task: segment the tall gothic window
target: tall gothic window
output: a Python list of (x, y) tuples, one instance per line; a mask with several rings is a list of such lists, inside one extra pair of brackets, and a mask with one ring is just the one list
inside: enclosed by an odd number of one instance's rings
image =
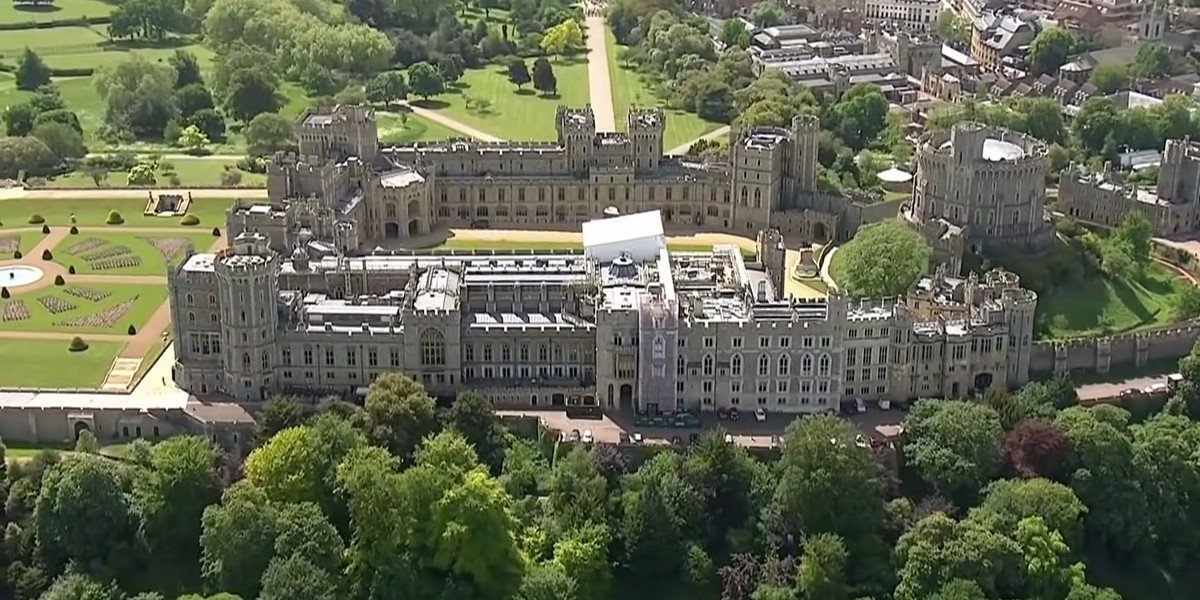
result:
[(443, 335), (435, 329), (430, 328), (425, 330), (422, 334), (420, 339), (421, 353), (421, 366), (443, 366), (445, 363), (445, 341)]
[(786, 354), (780, 354), (778, 361), (778, 375), (783, 377), (790, 376), (790, 357)]
[(739, 354), (734, 354), (731, 358), (730, 366), (731, 370), (731, 376), (736, 377), (742, 377), (742, 356)]

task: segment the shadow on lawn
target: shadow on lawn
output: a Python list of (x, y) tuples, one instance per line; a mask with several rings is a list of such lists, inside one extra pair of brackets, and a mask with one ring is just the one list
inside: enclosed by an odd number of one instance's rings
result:
[(448, 102), (440, 100), (430, 99), (423, 99), (410, 103), (413, 105), (423, 109), (434, 110), (444, 109), (450, 106)]
[(14, 4), (14, 11), (44, 14), (57, 12), (62, 10), (61, 7), (49, 4), (41, 4), (37, 5), (25, 4)]

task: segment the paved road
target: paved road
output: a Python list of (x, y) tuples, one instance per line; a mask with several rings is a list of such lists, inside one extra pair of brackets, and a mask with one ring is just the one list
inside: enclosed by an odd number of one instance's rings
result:
[(1169, 373), (1162, 373), (1145, 376), (1133, 377), (1116, 381), (1088, 384), (1077, 386), (1076, 390), (1081, 400), (1092, 400), (1117, 397), (1121, 391), (1130, 388), (1142, 389), (1152, 384), (1159, 383), (1166, 383), (1166, 378)]
[(596, 12), (590, 11), (586, 20), (587, 30), (588, 65), (590, 103), (594, 114), (596, 129), (602, 132), (616, 131), (616, 123), (612, 98), (612, 89), (607, 57), (606, 24), (604, 18)]
[(683, 155), (693, 144), (702, 139), (709, 140), (716, 139), (725, 135), (730, 131), (730, 126), (726, 125), (704, 135), (684, 143), (667, 151), (667, 154), (676, 155)]
[(136, 198), (145, 199), (150, 191), (190, 193), (193, 198), (267, 198), (267, 190), (263, 188), (244, 188), (226, 189), (216, 188), (194, 189), (161, 188), (156, 190), (121, 188), (72, 189), (38, 189), (9, 188), (0, 190), (0, 200), (25, 198), (66, 199), (93, 199)]
[(435, 111), (416, 106), (406, 101), (401, 103), (411, 109), (415, 114), (435, 122), (466, 135), (483, 141), (494, 142), (504, 141), (502, 139), (474, 128)]

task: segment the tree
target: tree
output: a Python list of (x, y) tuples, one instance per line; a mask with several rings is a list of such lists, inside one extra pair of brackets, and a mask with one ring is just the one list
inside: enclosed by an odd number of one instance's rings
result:
[(168, 32), (181, 26), (183, 18), (177, 3), (161, 0), (131, 0), (122, 4), (112, 13), (109, 28), (110, 36), (116, 38), (141, 38), (149, 40), (162, 41)]
[(276, 557), (271, 560), (262, 577), (260, 600), (324, 600), (338, 597), (337, 591), (338, 585), (336, 574), (317, 568), (303, 556), (295, 555), (286, 557)]
[(706, 516), (705, 522), (708, 527), (706, 547), (715, 555), (724, 553), (731, 530), (748, 526), (756, 508), (751, 493), (755, 479), (763, 476), (761, 465), (754, 461), (742, 446), (727, 443), (724, 438), (725, 432), (719, 428), (702, 436), (689, 450), (682, 464), (682, 477), (702, 497), (704, 505), (702, 511)]
[(533, 565), (527, 570), (516, 595), (516, 600), (559, 600), (578, 597), (578, 587), (574, 579), (559, 565), (552, 563)]
[(226, 491), (220, 503), (205, 507), (202, 519), (202, 573), (207, 583), (216, 589), (226, 590), (246, 598), (257, 598), (262, 576), (274, 555), (274, 547), (278, 529), (276, 509), (263, 492), (248, 482), (240, 482)]
[(1106, 95), (1115, 93), (1127, 87), (1129, 82), (1129, 73), (1128, 69), (1124, 64), (1115, 63), (1102, 63), (1096, 66), (1091, 73), (1089, 81), (1099, 89), (1101, 93)]
[(1001, 467), (998, 440), (1002, 431), (998, 415), (990, 407), (966, 401), (944, 400), (922, 400), (915, 405), (905, 421), (906, 442), (903, 449), (906, 462), (918, 470), (923, 478), (943, 491), (961, 497), (968, 497), (999, 473)]
[(201, 150), (211, 142), (198, 127), (194, 125), (189, 125), (183, 129), (177, 140), (178, 145), (189, 150)]
[(763, 28), (781, 25), (788, 21), (788, 16), (785, 10), (777, 3), (771, 0), (766, 0), (757, 3), (751, 7), (750, 14), (750, 20), (755, 23), (758, 27)]
[(150, 61), (137, 54), (127, 59), (110, 67), (103, 67), (93, 78), (95, 88), (106, 103), (105, 120), (109, 127), (119, 131), (126, 131), (140, 139), (160, 139), (168, 122), (178, 117), (178, 109), (172, 101), (176, 74), (170, 66)]
[(74, 112), (64, 109), (51, 109), (39, 112), (33, 122), (34, 126), (45, 124), (63, 124), (79, 134), (83, 133), (78, 117)]
[(594, 523), (571, 531), (553, 545), (553, 563), (572, 575), (576, 581), (580, 600), (599, 600), (611, 597), (609, 593), (612, 575), (610, 564), (606, 549), (612, 541), (606, 526), (598, 523)]
[(200, 109), (190, 116), (184, 119), (184, 126), (194, 126), (206, 137), (213, 142), (220, 143), (226, 141), (226, 127), (224, 119), (215, 109)]
[(211, 93), (202, 83), (192, 83), (181, 87), (175, 91), (174, 96), (175, 102), (182, 117), (187, 118), (201, 110), (208, 109), (214, 109), (216, 106)]
[(42, 60), (40, 56), (27, 47), (26, 47), (15, 72), (17, 88), (21, 90), (35, 90), (49, 84), (51, 80), (51, 71)]
[(896, 558), (900, 566), (898, 573), (899, 581), (894, 596), (898, 600), (924, 600), (958, 579), (973, 582), (990, 597), (997, 597), (996, 588), (1002, 573), (1019, 568), (1023, 558), (1019, 546), (1012, 540), (1001, 533), (992, 531), (972, 519), (956, 521), (939, 511), (923, 519), (901, 537), (896, 547)]
[(723, 23), (720, 35), (720, 40), (725, 46), (733, 48), (748, 48), (751, 38), (750, 32), (740, 20), (736, 19), (728, 19)]
[(1072, 132), (1085, 151), (1095, 154), (1100, 152), (1104, 148), (1106, 140), (1111, 136), (1118, 122), (1117, 112), (1111, 100), (1106, 97), (1097, 97), (1086, 100), (1072, 123)]
[(457, 396), (446, 416), (447, 426), (461, 434), (471, 444), (481, 461), (495, 471), (499, 471), (503, 462), (506, 431), (493, 410), (489, 401), (479, 394), (464, 391)]
[(295, 142), (295, 134), (292, 124), (280, 115), (268, 112), (259, 114), (250, 121), (243, 131), (250, 153), (259, 156), (285, 150), (293, 146)]
[(87, 149), (84, 145), (82, 137), (78, 131), (65, 124), (51, 122), (35, 126), (32, 132), (32, 136), (40, 140), (58, 157), (63, 160), (84, 157), (87, 153)]
[(1067, 451), (1068, 441), (1063, 431), (1056, 425), (1047, 421), (1029, 420), (1021, 422), (1003, 435), (1000, 445), (1003, 462), (1007, 471), (1014, 475), (1022, 477), (1052, 477), (1059, 474)]
[(939, 36), (947, 41), (963, 45), (969, 44), (970, 40), (972, 26), (969, 20), (958, 15), (955, 11), (948, 9), (943, 9), (938, 15), (935, 24), (935, 29)]
[(247, 457), (245, 468), (247, 480), (265, 493), (268, 498), (280, 502), (315, 502), (336, 525), (342, 522), (344, 509), (335, 491), (335, 474), (338, 463), (352, 450), (365, 444), (365, 438), (345, 420), (332, 414), (324, 414), (310, 424), (281, 431)]
[(157, 181), (153, 166), (145, 164), (138, 164), (131, 168), (127, 175), (127, 184), (131, 186), (146, 186), (155, 185)]
[(904, 294), (925, 270), (932, 253), (930, 248), (921, 235), (899, 220), (891, 220), (862, 226), (853, 239), (838, 249), (830, 267), (832, 278), (850, 294), (863, 297), (895, 297)]
[(607, 483), (590, 453), (580, 447), (576, 447), (556, 461), (550, 474), (547, 498), (550, 512), (559, 526), (564, 530), (583, 527), (590, 523), (606, 521), (607, 509)]
[(520, 89), (526, 84), (530, 83), (531, 79), (530, 73), (524, 60), (519, 58), (515, 58), (509, 63), (508, 70), (508, 80)]
[(265, 443), (278, 432), (294, 427), (305, 425), (313, 415), (314, 411), (311, 407), (302, 404), (294, 397), (282, 395), (273, 395), (268, 398), (256, 420), (256, 437), (260, 446)]
[(686, 552), (686, 538), (691, 528), (690, 520), (697, 511), (700, 499), (695, 490), (681, 479), (678, 458), (663, 453), (649, 460), (634, 474), (626, 478), (625, 487), (628, 491), (621, 497), (623, 508), (620, 536), (624, 541), (626, 563), (634, 574), (648, 579), (676, 577)]
[(437, 68), (442, 77), (444, 83), (448, 84), (456, 82), (462, 77), (463, 69), (459, 59), (455, 56), (444, 55), (437, 60)]
[(534, 61), (532, 76), (534, 87), (546, 95), (557, 93), (557, 79), (550, 62), (543, 57), (541, 57)]
[(176, 79), (175, 83), (176, 87), (181, 89), (187, 86), (194, 85), (203, 85), (203, 79), (198, 62), (194, 54), (184, 50), (176, 50), (169, 61), (176, 74)]
[(27, 176), (42, 176), (50, 173), (61, 164), (59, 157), (43, 142), (35, 137), (0, 137), (0, 178), (16, 178), (20, 172), (24, 171)]
[(118, 588), (113, 583), (105, 583), (87, 575), (79, 573), (68, 573), (60, 577), (40, 596), (39, 600), (122, 600), (123, 596)]
[(545, 31), (539, 44), (543, 51), (551, 55), (560, 56), (576, 50), (583, 45), (583, 34), (578, 22), (573, 18), (568, 18)]
[(1158, 78), (1171, 74), (1171, 68), (1170, 56), (1167, 49), (1159, 43), (1150, 42), (1140, 45), (1130, 69), (1132, 76), (1139, 78)]
[(365, 89), (367, 99), (375, 103), (389, 104), (394, 101), (407, 99), (409, 91), (408, 85), (403, 73), (396, 71), (387, 71), (377, 75), (368, 82)]
[(205, 508), (219, 499), (220, 489), (216, 470), (217, 454), (214, 447), (202, 437), (181, 436), (168, 439), (151, 447), (148, 473), (135, 480), (135, 496), (143, 522), (143, 531), (150, 547), (156, 555), (173, 558), (180, 564), (193, 565), (198, 564), (200, 556), (201, 519)]
[(246, 122), (263, 113), (273, 113), (279, 109), (280, 103), (277, 94), (278, 78), (261, 68), (249, 68), (237, 71), (231, 76), (223, 102), (226, 112), (235, 119)]
[(373, 444), (387, 448), (394, 455), (405, 461), (411, 461), (413, 452), (422, 439), (434, 432), (436, 425), (435, 402), (420, 384), (407, 376), (393, 373), (381, 375), (370, 387), (364, 401), (365, 417), (364, 429), (368, 440)]
[(834, 129), (845, 143), (856, 150), (864, 148), (869, 141), (875, 139), (885, 128), (889, 109), (887, 101), (878, 87), (870, 84), (859, 84), (847, 91), (838, 102), (830, 108), (837, 122)]
[(408, 77), (412, 92), (426, 100), (435, 95), (443, 93), (445, 89), (445, 83), (439, 70), (433, 65), (427, 62), (423, 62), (409, 66)]
[(88, 430), (83, 430), (76, 441), (75, 452), (80, 453), (97, 454), (99, 451), (99, 443), (95, 436)]
[(1194, 285), (1183, 285), (1176, 293), (1172, 300), (1172, 310), (1173, 318), (1181, 321), (1194, 319), (1200, 315), (1200, 286)]
[(1049, 27), (1039, 32), (1031, 43), (1029, 53), (1029, 64), (1034, 75), (1052, 74), (1066, 62), (1076, 42), (1071, 33), (1065, 29), (1058, 27)]
[(807, 600), (841, 600), (850, 597), (846, 578), (846, 569), (848, 558), (848, 553), (841, 538), (831, 534), (818, 534), (804, 539), (804, 550), (797, 576), (797, 582)]
[(71, 561), (88, 571), (104, 573), (118, 573), (129, 567), (136, 556), (137, 517), (129, 501), (126, 487), (127, 477), (121, 472), (122, 466), (96, 455), (81, 454), (59, 464), (45, 474), (37, 500), (34, 518), (36, 525), (39, 551), (49, 565), (60, 567)]
[(1087, 509), (1071, 489), (1059, 483), (1044, 479), (1037, 478), (1024, 480), (1001, 480), (993, 482), (984, 489), (982, 502), (970, 511), (970, 518), (983, 524), (993, 531), (1007, 534), (1016, 530), (1018, 523), (1027, 517), (1036, 517), (1042, 520), (1050, 529), (1059, 533), (1067, 540), (1075, 539), (1083, 515)]
[(1018, 98), (1013, 105), (1014, 111), (1018, 115), (1017, 122), (1010, 124), (1028, 134), (1051, 143), (1061, 142), (1065, 136), (1065, 126), (1062, 115), (1061, 105), (1049, 98), (1032, 97), (1034, 98)]
[(1159, 413), (1142, 424), (1132, 427), (1134, 465), (1146, 503), (1150, 534), (1154, 549), (1173, 568), (1185, 567), (1189, 557), (1200, 551), (1200, 518), (1195, 509), (1195, 499), (1200, 493), (1200, 466), (1195, 462), (1194, 449), (1200, 441), (1200, 424), (1183, 415)]

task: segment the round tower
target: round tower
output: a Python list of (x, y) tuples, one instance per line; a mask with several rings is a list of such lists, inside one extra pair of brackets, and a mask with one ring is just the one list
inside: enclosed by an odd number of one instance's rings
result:
[(218, 286), (225, 380), (225, 392), (242, 401), (262, 401), (274, 386), (273, 371), (276, 363), (275, 348), (278, 326), (277, 298), (278, 294), (278, 257), (269, 247), (266, 238), (258, 234), (242, 234), (235, 239), (231, 248), (218, 253), (214, 266)]

